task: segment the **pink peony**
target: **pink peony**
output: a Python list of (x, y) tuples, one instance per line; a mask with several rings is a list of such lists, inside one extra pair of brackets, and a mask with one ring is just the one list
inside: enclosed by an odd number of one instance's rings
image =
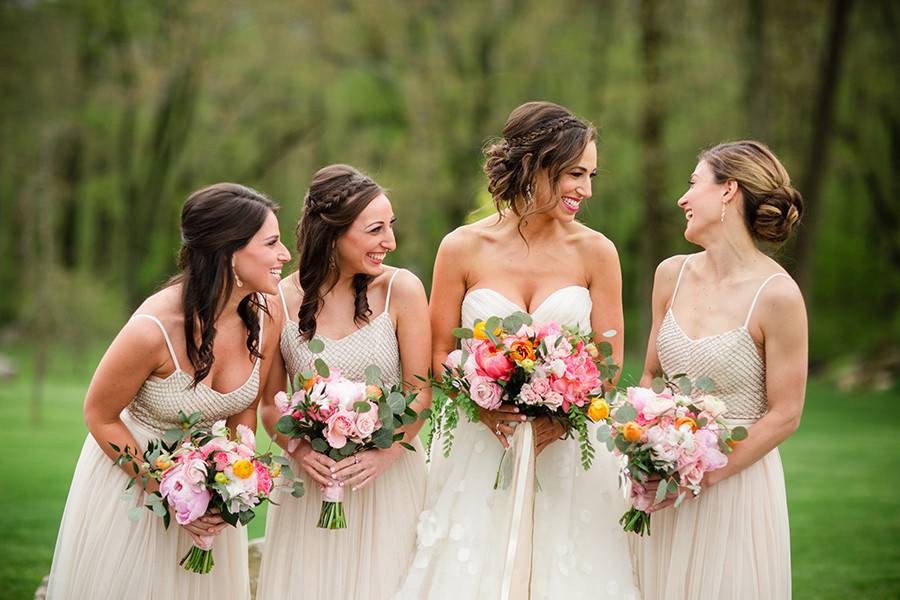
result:
[(513, 363), (500, 351), (491, 343), (486, 342), (479, 344), (475, 350), (474, 356), (477, 367), (477, 374), (495, 381), (507, 378), (513, 369)]
[(326, 440), (332, 448), (339, 449), (346, 445), (348, 437), (356, 437), (358, 433), (354, 424), (355, 418), (355, 413), (341, 408), (328, 418), (324, 432)]
[(457, 349), (449, 353), (443, 364), (451, 369), (456, 370), (462, 366), (462, 350)]
[(183, 525), (193, 522), (206, 513), (211, 497), (209, 490), (205, 486), (205, 475), (201, 482), (195, 481), (197, 469), (185, 463), (181, 463), (165, 472), (160, 483), (159, 491), (162, 496), (175, 511), (176, 522)]
[(640, 412), (643, 417), (649, 421), (651, 421), (674, 409), (676, 405), (673, 399), (655, 395), (646, 399)]
[(502, 401), (502, 396), (503, 390), (499, 385), (487, 378), (481, 377), (475, 377), (470, 386), (470, 394), (473, 401), (480, 406), (488, 410), (494, 410), (499, 407)]
[(355, 382), (343, 379), (328, 382), (326, 389), (326, 396), (331, 402), (339, 404), (341, 408), (350, 409), (355, 403), (364, 399), (365, 395), (365, 384), (360, 382)]
[(254, 461), (257, 478), (257, 493), (267, 496), (270, 493), (272, 486), (271, 474), (267, 466), (258, 461)]

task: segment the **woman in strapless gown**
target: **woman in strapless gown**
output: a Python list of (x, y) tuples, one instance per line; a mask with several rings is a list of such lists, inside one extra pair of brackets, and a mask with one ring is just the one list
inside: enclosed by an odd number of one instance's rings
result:
[(783, 599), (791, 596), (790, 540), (784, 476), (777, 446), (798, 427), (803, 405), (807, 370), (807, 334), (805, 309), (799, 289), (781, 267), (757, 248), (757, 241), (779, 244), (785, 240), (802, 213), (802, 200), (782, 165), (766, 146), (754, 141), (722, 144), (701, 154), (688, 191), (678, 202), (688, 218), (684, 238), (706, 249), (690, 257), (676, 256), (664, 261), (657, 270), (653, 296), (653, 324), (642, 383), (648, 386), (655, 372), (682, 373), (693, 379), (708, 375), (716, 385), (715, 393), (727, 406), (726, 421), (749, 428), (749, 437), (735, 447), (725, 468), (706, 474), (701, 494), (672, 509), (673, 497), (652, 508), (651, 535), (633, 539), (640, 583), (645, 599)]
[[(626, 506), (617, 484), (618, 468), (610, 454), (599, 448), (591, 470), (583, 471), (576, 439), (559, 440), (564, 430), (544, 417), (533, 421), (534, 474), (522, 479), (527, 485), (493, 488), (498, 465), (521, 417), (506, 409), (481, 412), (481, 422), (459, 421), (451, 454), (444, 458), (440, 439), (432, 447), (425, 508), (419, 519), (416, 556), (398, 597), (402, 599), (495, 600), (502, 599), (637, 598), (627, 540), (617, 521)], [(578, 223), (574, 217), (590, 197), (597, 156), (594, 128), (560, 106), (536, 101), (517, 108), (509, 117), (501, 140), (488, 148), (485, 169), (499, 215), (457, 229), (443, 240), (436, 259), (431, 304), (435, 372), (455, 345), (452, 328), (472, 326), (475, 320), (525, 311), (538, 323), (553, 322), (608, 334), (617, 362), (622, 358), (621, 276), (616, 248), (606, 237)]]
[[(298, 233), (299, 270), (281, 282), (283, 309), (287, 316), (281, 337), (280, 360), (277, 356), (262, 408), (263, 421), (271, 434), (279, 416), (273, 402), (275, 393), (285, 388), (286, 374), (293, 382), (299, 372), (313, 370), (316, 357), (349, 379), (363, 381), (367, 366), (377, 365), (387, 387), (403, 382), (422, 385), (417, 376), (427, 375), (430, 347), (426, 294), (420, 281), (411, 272), (382, 265), (386, 254), (395, 249), (392, 206), (382, 189), (368, 177), (343, 164), (320, 169), (311, 183)], [(392, 597), (413, 555), (416, 519), (422, 507), (425, 484), (424, 451), (417, 437), (421, 421), (405, 430), (406, 438), (416, 449), (414, 453), (395, 443), (390, 449), (367, 451), (338, 463), (303, 443), (289, 455), (293, 469), (304, 478), (307, 493), (298, 500), (286, 493), (269, 510), (257, 598), (261, 600), (328, 598), (332, 600), (384, 600)], [(347, 529), (336, 530), (317, 528), (325, 485), (344, 485)], [(413, 407), (418, 411), (430, 406), (430, 388), (421, 389)], [(307, 345), (312, 338), (324, 342), (324, 352), (313, 354)], [(289, 446), (281, 434), (274, 437), (283, 448)]]
[[(132, 473), (131, 466), (117, 467), (110, 443), (143, 451), (147, 442), (180, 425), (178, 413), (202, 412), (201, 425), (208, 426), (223, 418), (232, 429), (241, 423), (255, 429), (260, 381), (267, 376), (269, 362), (261, 357), (277, 344), (279, 324), (268, 313), (262, 293), (276, 294), (281, 266), (291, 257), (280, 241), (274, 204), (256, 191), (234, 184), (217, 184), (191, 194), (182, 213), (181, 271), (165, 288), (144, 301), (110, 346), (94, 375), (85, 402), (85, 418), (89, 431), (76, 467), (57, 540), (47, 594), (47, 599), (237, 599), (250, 597), (246, 528), (226, 526), (219, 516), (208, 514), (195, 523), (179, 527), (173, 519), (167, 531), (161, 519), (144, 510), (138, 521), (128, 520), (129, 507), (143, 505), (143, 498), (122, 497)], [(209, 575), (186, 572), (178, 563), (191, 547), (193, 536), (217, 534), (213, 546), (215, 566)], [(148, 492), (159, 488), (151, 481)]]

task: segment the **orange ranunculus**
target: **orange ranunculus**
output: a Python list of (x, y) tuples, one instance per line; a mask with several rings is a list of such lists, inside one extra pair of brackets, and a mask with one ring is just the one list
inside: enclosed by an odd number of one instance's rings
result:
[(511, 344), (509, 356), (513, 361), (518, 362), (526, 360), (534, 361), (536, 357), (533, 345), (530, 340), (517, 340)]
[(610, 408), (607, 402), (602, 398), (594, 398), (591, 402), (588, 411), (588, 417), (595, 422), (607, 419), (610, 412)]
[(307, 393), (311, 390), (315, 383), (318, 376), (314, 374), (313, 376), (303, 382), (303, 388)]
[(370, 384), (366, 386), (366, 398), (376, 400), (382, 397), (383, 394), (381, 389), (378, 385)]
[(625, 440), (629, 442), (635, 442), (641, 440), (642, 431), (641, 427), (634, 421), (630, 421), (623, 426), (622, 430), (622, 434)]
[(156, 458), (155, 463), (156, 468), (162, 471), (169, 469), (173, 465), (172, 461), (168, 457), (168, 455), (161, 455)]
[(596, 345), (597, 344), (591, 343), (587, 343), (584, 348), (592, 358), (597, 358), (599, 355), (599, 350)]
[(680, 429), (682, 425), (686, 424), (690, 425), (692, 431), (696, 431), (697, 427), (697, 423), (694, 419), (690, 417), (684, 416), (685, 417), (680, 417), (676, 419), (675, 425), (676, 429)]
[[(475, 339), (484, 340), (488, 339), (485, 330), (487, 325), (486, 321), (480, 321), (474, 326), (473, 331), (473, 335)], [(493, 331), (494, 336), (499, 336), (502, 332), (502, 328), (498, 326)]]
[(235, 462), (232, 468), (235, 475), (236, 476), (242, 479), (246, 479), (254, 473), (254, 465), (248, 460), (242, 459)]
[(726, 444), (731, 448), (733, 448), (736, 444), (740, 443), (739, 440), (735, 440), (730, 438), (726, 440)]

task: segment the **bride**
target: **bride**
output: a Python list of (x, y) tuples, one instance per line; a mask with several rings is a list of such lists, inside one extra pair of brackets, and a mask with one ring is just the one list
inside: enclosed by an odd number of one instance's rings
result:
[[(442, 456), (440, 441), (434, 444), (423, 512), (417, 527), (417, 551), (398, 598), (454, 599), (637, 598), (628, 546), (617, 520), (626, 507), (617, 485), (617, 468), (608, 452), (599, 448), (590, 471), (581, 469), (578, 444), (574, 439), (561, 440), (565, 430), (545, 417), (533, 422), (536, 486), (526, 492), (525, 518), (513, 519), (521, 513), (522, 501), (512, 487), (493, 489), (499, 461), (523, 416), (506, 406), (496, 411), (481, 410), (480, 423), (461, 420), (450, 457)], [(430, 308), (433, 334), (433, 366), (436, 373), (456, 343), (451, 331), (460, 325), (471, 327), (475, 320), (526, 310), (538, 324), (552, 321), (608, 334), (617, 364), (623, 357), (621, 275), (617, 252), (611, 240), (575, 221), (578, 212), (591, 195), (591, 179), (596, 173), (597, 153), (594, 128), (561, 106), (546, 102), (529, 102), (515, 109), (507, 119), (502, 138), (487, 148), (485, 170), (498, 214), (452, 232), (443, 240), (436, 259)]]

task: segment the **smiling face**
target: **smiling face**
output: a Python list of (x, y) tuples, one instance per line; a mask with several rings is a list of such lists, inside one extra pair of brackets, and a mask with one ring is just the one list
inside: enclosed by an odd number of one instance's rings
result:
[(548, 213), (561, 221), (572, 221), (581, 208), (583, 202), (592, 196), (592, 178), (596, 175), (597, 161), (597, 149), (595, 141), (590, 141), (586, 145), (579, 159), (560, 173), (556, 194), (552, 193), (546, 172), (540, 173), (536, 179), (535, 191), (537, 201), (541, 203), (541, 197), (546, 202), (555, 204)]
[(290, 254), (287, 248), (282, 244), (276, 215), (270, 211), (263, 224), (245, 246), (234, 252), (232, 263), (235, 272), (243, 284), (242, 292), (246, 293), (261, 292), (272, 294), (277, 293), (283, 265), (290, 260)]
[(733, 192), (730, 188), (734, 186), (733, 182), (717, 182), (712, 170), (706, 162), (701, 160), (697, 165), (690, 178), (689, 188), (676, 203), (684, 212), (687, 222), (684, 236), (687, 241), (698, 244), (711, 233), (722, 226), (722, 219), (723, 203), (733, 197)]
[(391, 204), (386, 195), (380, 193), (362, 210), (344, 234), (339, 237), (335, 245), (335, 253), (338, 266), (342, 273), (361, 274), (376, 276), (384, 270), (382, 264), (387, 253), (396, 249), (396, 243), (393, 230), (394, 215)]

